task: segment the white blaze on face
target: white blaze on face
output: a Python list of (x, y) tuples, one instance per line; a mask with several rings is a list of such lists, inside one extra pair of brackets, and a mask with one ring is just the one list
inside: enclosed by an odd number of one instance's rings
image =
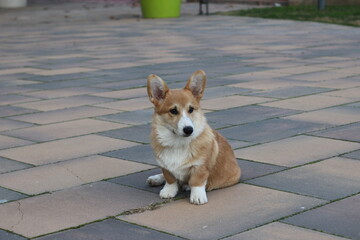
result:
[(192, 127), (194, 130), (194, 126), (192, 121), (187, 115), (185, 110), (183, 110), (182, 113), (182, 115), (178, 123), (178, 133), (179, 135), (183, 135), (184, 134), (183, 129), (186, 127)]

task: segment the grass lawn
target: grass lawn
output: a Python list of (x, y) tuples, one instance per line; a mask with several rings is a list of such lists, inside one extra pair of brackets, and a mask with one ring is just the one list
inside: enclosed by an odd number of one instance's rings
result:
[(219, 13), (219, 14), (223, 15), (236, 16), (257, 17), (261, 18), (282, 19), (319, 22), (337, 24), (360, 27), (360, 6), (326, 6), (325, 11), (318, 11), (316, 6), (286, 6), (284, 7), (258, 8), (257, 9), (243, 10)]

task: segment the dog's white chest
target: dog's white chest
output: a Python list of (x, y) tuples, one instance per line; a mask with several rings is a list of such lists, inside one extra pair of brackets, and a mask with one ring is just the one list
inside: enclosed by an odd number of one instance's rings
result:
[(190, 158), (191, 154), (190, 150), (188, 146), (182, 146), (184, 147), (168, 148), (164, 148), (159, 157), (158, 161), (161, 167), (165, 168), (171, 172), (178, 180), (183, 181), (185, 180), (188, 175), (190, 167), (194, 166), (194, 162), (191, 163), (187, 160)]

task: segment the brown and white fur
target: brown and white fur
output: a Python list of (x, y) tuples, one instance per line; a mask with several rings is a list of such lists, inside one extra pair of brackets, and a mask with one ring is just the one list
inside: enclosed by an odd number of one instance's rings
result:
[(150, 75), (147, 80), (147, 88), (150, 101), (154, 104), (154, 112), (152, 125), (151, 140), (156, 159), (161, 168), (163, 173), (149, 177), (147, 181), (150, 185), (155, 186), (166, 184), (160, 192), (160, 198), (171, 198), (175, 197), (179, 190), (179, 186), (189, 185), (190, 189), (190, 202), (194, 204), (204, 204), (208, 202), (206, 191), (229, 186), (238, 183), (241, 172), (236, 160), (232, 149), (226, 139), (208, 125), (205, 117), (200, 107), (200, 101), (203, 95), (206, 82), (206, 77), (204, 72), (200, 70), (192, 75), (188, 81), (184, 89), (180, 89), (170, 90), (164, 81), (159, 77), (155, 75)]

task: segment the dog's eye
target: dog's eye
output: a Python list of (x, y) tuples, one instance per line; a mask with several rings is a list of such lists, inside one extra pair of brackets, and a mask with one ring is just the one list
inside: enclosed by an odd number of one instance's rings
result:
[(190, 106), (188, 112), (191, 113), (194, 111), (194, 108)]
[(177, 115), (178, 114), (178, 110), (175, 108), (174, 108), (170, 110), (170, 113), (174, 115)]

